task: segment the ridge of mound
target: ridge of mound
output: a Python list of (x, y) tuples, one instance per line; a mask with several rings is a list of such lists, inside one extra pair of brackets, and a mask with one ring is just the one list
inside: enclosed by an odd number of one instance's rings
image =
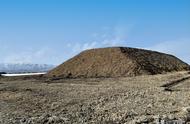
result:
[(188, 70), (190, 69), (190, 66), (176, 57), (171, 55), (158, 52), (154, 51), (139, 49), (135, 48), (121, 47), (110, 47), (108, 48), (102, 48), (87, 50), (82, 52), (78, 55), (70, 59), (47, 73), (47, 76), (52, 77), (76, 78), (80, 78), (82, 77), (86, 78), (97, 77), (122, 77), (131, 76), (159, 74), (167, 72), (177, 71)]

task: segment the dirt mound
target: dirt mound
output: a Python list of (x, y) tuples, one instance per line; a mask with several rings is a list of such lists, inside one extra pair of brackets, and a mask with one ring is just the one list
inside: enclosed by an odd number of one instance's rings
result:
[(82, 52), (78, 55), (72, 58), (54, 69), (47, 73), (47, 76), (52, 77), (76, 78), (85, 77), (83, 78), (98, 77), (114, 77), (135, 76), (139, 75), (158, 74), (168, 72), (176, 71), (189, 70), (190, 66), (179, 59), (171, 55), (166, 54), (153, 51), (146, 50), (133, 48), (121, 47), (113, 47), (111, 48), (103, 48), (87, 50)]

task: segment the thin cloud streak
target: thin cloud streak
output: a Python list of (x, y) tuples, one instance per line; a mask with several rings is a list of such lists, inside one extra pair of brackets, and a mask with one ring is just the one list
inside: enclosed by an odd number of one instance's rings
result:
[(152, 46), (151, 46), (146, 49), (155, 50), (161, 52), (162, 52), (174, 55), (178, 57), (184, 61), (190, 64), (190, 52), (189, 48), (190, 44), (190, 40), (188, 39), (180, 39), (182, 40), (171, 41), (161, 42)]

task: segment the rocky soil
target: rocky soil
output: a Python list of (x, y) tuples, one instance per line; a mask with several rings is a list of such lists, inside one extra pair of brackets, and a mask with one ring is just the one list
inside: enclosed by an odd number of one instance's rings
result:
[(35, 78), (36, 77), (26, 78), (0, 78), (0, 124), (185, 124), (190, 123), (190, 79), (183, 80), (168, 87), (160, 87), (165, 84), (169, 84), (173, 81), (181, 79), (190, 76), (187, 72), (180, 72), (176, 73), (170, 73), (161, 75), (129, 77), (125, 78), (102, 78), (80, 79), (46, 79), (41, 77)]
[(111, 47), (109, 48), (100, 48), (88, 50), (84, 51), (55, 68), (47, 73), (47, 77), (58, 77), (75, 78), (79, 78), (83, 77), (86, 78), (90, 78), (105, 77), (103, 78), (112, 77), (125, 77), (134, 76), (145, 75), (162, 74), (168, 72), (190, 70), (190, 66), (176, 57), (171, 55), (154, 51), (139, 49), (135, 48), (121, 47)]

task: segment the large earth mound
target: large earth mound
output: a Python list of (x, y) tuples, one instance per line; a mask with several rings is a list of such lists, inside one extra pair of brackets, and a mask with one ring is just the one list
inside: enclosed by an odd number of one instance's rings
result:
[(85, 77), (83, 78), (100, 77), (116, 77), (135, 76), (139, 75), (158, 74), (168, 72), (176, 71), (189, 70), (190, 66), (186, 63), (182, 61), (174, 56), (166, 54), (153, 51), (146, 50), (133, 48), (121, 47), (113, 47), (111, 48), (103, 48), (87, 50), (82, 52), (78, 55), (65, 62), (59, 66), (47, 73), (47, 76), (54, 77), (74, 78), (78, 78)]

